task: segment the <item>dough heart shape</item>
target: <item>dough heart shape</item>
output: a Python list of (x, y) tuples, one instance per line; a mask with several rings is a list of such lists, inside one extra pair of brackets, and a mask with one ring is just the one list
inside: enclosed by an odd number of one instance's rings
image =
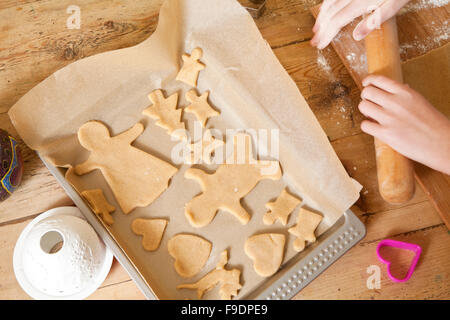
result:
[[(387, 265), (387, 272), (390, 279), (395, 282), (404, 282), (410, 279), (415, 269), (417, 263), (420, 257), (422, 250), (420, 246), (415, 244), (387, 239), (380, 241), (377, 247), (377, 255), (379, 260), (383, 263)], [(392, 275), (390, 267), (391, 267), (391, 262), (383, 258), (379, 250), (383, 247), (392, 247), (411, 251), (415, 254), (411, 262), (410, 266), (406, 275), (403, 279), (399, 279)]]
[(279, 268), (283, 259), (285, 241), (285, 237), (283, 234), (270, 233), (254, 235), (246, 240), (244, 248), (245, 252), (253, 261), (253, 266), (256, 273), (263, 277), (267, 277), (273, 275)]
[(181, 276), (187, 278), (192, 277), (198, 273), (203, 267), (207, 261), (211, 252), (212, 244), (208, 241), (198, 236), (189, 234), (178, 234), (171, 238), (168, 243), (168, 250), (170, 255), (175, 259), (174, 266), (177, 273)]
[(131, 225), (132, 230), (136, 235), (143, 235), (142, 244), (145, 250), (150, 251), (155, 251), (159, 247), (163, 234), (168, 222), (164, 219), (144, 219), (138, 218), (133, 221)]

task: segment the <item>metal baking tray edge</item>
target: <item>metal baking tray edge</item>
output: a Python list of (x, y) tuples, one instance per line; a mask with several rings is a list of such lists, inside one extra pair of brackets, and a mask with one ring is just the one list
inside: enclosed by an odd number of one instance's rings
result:
[[(348, 210), (330, 229), (318, 237), (317, 241), (285, 263), (278, 272), (267, 280), (251, 293), (243, 297), (243, 299), (270, 300), (285, 300), (290, 299), (294, 296), (352, 247), (358, 243), (366, 235), (366, 229), (364, 225), (352, 211)], [(61, 170), (51, 164), (38, 154), (42, 161), (83, 214), (130, 276), (147, 299), (154, 300), (158, 298), (147, 282), (126, 254), (72, 186), (66, 180)]]

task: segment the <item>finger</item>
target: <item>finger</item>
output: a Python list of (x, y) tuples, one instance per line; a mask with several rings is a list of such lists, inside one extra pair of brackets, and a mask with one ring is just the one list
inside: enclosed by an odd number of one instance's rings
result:
[(385, 76), (381, 75), (376, 75), (372, 74), (363, 79), (362, 84), (365, 87), (372, 85), (383, 90), (394, 94), (399, 92), (404, 91), (404, 86), (403, 84)]
[(372, 102), (380, 106), (381, 107), (391, 109), (392, 107), (392, 99), (393, 95), (390, 93), (376, 87), (372, 86), (368, 86), (363, 89), (361, 93), (361, 97), (363, 100), (367, 100)]
[(390, 121), (391, 117), (385, 109), (374, 103), (366, 100), (362, 100), (358, 106), (358, 107), (361, 113), (370, 118), (376, 121), (381, 124), (385, 124)]
[(377, 138), (379, 138), (382, 136), (383, 128), (381, 125), (375, 122), (367, 120), (363, 120), (361, 124), (361, 130), (364, 132)]
[(319, 12), (318, 16), (317, 16), (315, 24), (312, 29), (314, 33), (316, 33), (320, 27), (323, 16), (327, 16), (328, 14), (328, 9), (338, 0), (325, 0), (321, 6)]
[(365, 12), (365, 7), (360, 5), (361, 4), (355, 5), (350, 3), (339, 11), (334, 16), (328, 19), (333, 23), (328, 23), (328, 27), (323, 32), (321, 27), (319, 30), (320, 35), (318, 41), (317, 48), (322, 49), (326, 47), (337, 34), (340, 30), (343, 27)]
[(322, 8), (317, 18), (316, 22), (319, 26), (323, 26), (325, 27), (332, 22), (331, 19), (334, 16), (351, 2), (353, 0), (336, 0), (334, 1), (329, 3), (322, 12)]
[(357, 41), (359, 41), (366, 37), (369, 33), (375, 29), (380, 27), (382, 23), (394, 16), (397, 12), (407, 1), (403, 0), (389, 0), (381, 3), (381, 5), (375, 9), (372, 13), (363, 19), (355, 28), (353, 32), (353, 38)]

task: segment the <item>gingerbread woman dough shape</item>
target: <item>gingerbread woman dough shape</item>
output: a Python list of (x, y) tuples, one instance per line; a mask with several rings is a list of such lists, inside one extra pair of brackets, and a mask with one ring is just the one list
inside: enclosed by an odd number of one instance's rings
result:
[(150, 154), (131, 146), (131, 143), (143, 132), (144, 128), (142, 124), (138, 123), (126, 131), (112, 138), (106, 126), (100, 122), (96, 121), (89, 121), (79, 128), (78, 134), (78, 138), (82, 146), (92, 152), (91, 153), (88, 160), (81, 164), (75, 166), (75, 173), (80, 176), (99, 168), (114, 194), (123, 212), (127, 214), (137, 207), (145, 207), (154, 201), (168, 186), (169, 181), (178, 169), (170, 164)]
[(191, 55), (185, 54), (182, 55), (183, 65), (176, 77), (176, 79), (185, 83), (193, 87), (196, 87), (197, 83), (198, 76), (200, 71), (205, 68), (204, 64), (198, 61), (202, 57), (203, 53), (202, 48), (195, 48), (191, 53)]
[(187, 203), (185, 207), (185, 215), (192, 226), (197, 227), (202, 227), (210, 223), (218, 210), (224, 210), (230, 212), (243, 224), (249, 223), (250, 215), (242, 206), (240, 200), (252, 190), (260, 180), (265, 179), (278, 180), (281, 176), (281, 169), (278, 161), (259, 160), (255, 160), (252, 155), (251, 137), (247, 134), (239, 133), (233, 137), (234, 151), (230, 158), (216, 170), (214, 174), (209, 174), (197, 168), (190, 168), (185, 173), (185, 178), (196, 180), (201, 186), (203, 192)]

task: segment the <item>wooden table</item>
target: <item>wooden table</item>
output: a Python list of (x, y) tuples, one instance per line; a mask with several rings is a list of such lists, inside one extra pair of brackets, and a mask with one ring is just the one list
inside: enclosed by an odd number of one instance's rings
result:
[[(377, 189), (374, 148), (372, 138), (360, 131), (360, 123), (363, 118), (357, 108), (360, 92), (332, 48), (328, 48), (320, 52), (308, 45), (314, 20), (308, 9), (321, 1), (307, 0), (268, 0), (266, 12), (256, 22), (261, 31), (311, 107), (349, 174), (364, 186), (358, 205), (358, 214), (367, 227), (367, 236), (295, 297), (299, 299), (450, 299), (450, 234), (422, 189), (418, 186), (414, 198), (405, 205), (394, 206), (382, 201)], [(161, 0), (90, 0), (76, 1), (81, 10), (81, 29), (66, 29), (66, 21), (69, 15), (65, 10), (74, 2), (69, 0), (5, 0), (0, 3), (0, 127), (17, 136), (6, 112), (20, 97), (50, 74), (76, 60), (95, 54), (137, 44), (152, 34), (156, 27)], [(71, 205), (71, 201), (35, 154), (21, 142), (25, 164), (25, 172), (21, 187), (7, 200), (0, 205), (0, 299), (28, 299), (14, 277), (12, 262), (13, 249), (20, 232), (36, 216), (53, 207)], [(378, 241), (387, 237), (417, 243), (423, 247), (423, 255), (411, 280), (402, 284), (393, 283), (386, 276), (385, 268), (376, 258), (375, 249)], [(143, 296), (118, 262), (114, 261), (111, 272), (103, 284), (90, 298), (95, 299), (142, 299)], [(366, 283), (369, 276), (366, 269), (373, 264), (381, 267), (381, 289), (368, 289)]]

